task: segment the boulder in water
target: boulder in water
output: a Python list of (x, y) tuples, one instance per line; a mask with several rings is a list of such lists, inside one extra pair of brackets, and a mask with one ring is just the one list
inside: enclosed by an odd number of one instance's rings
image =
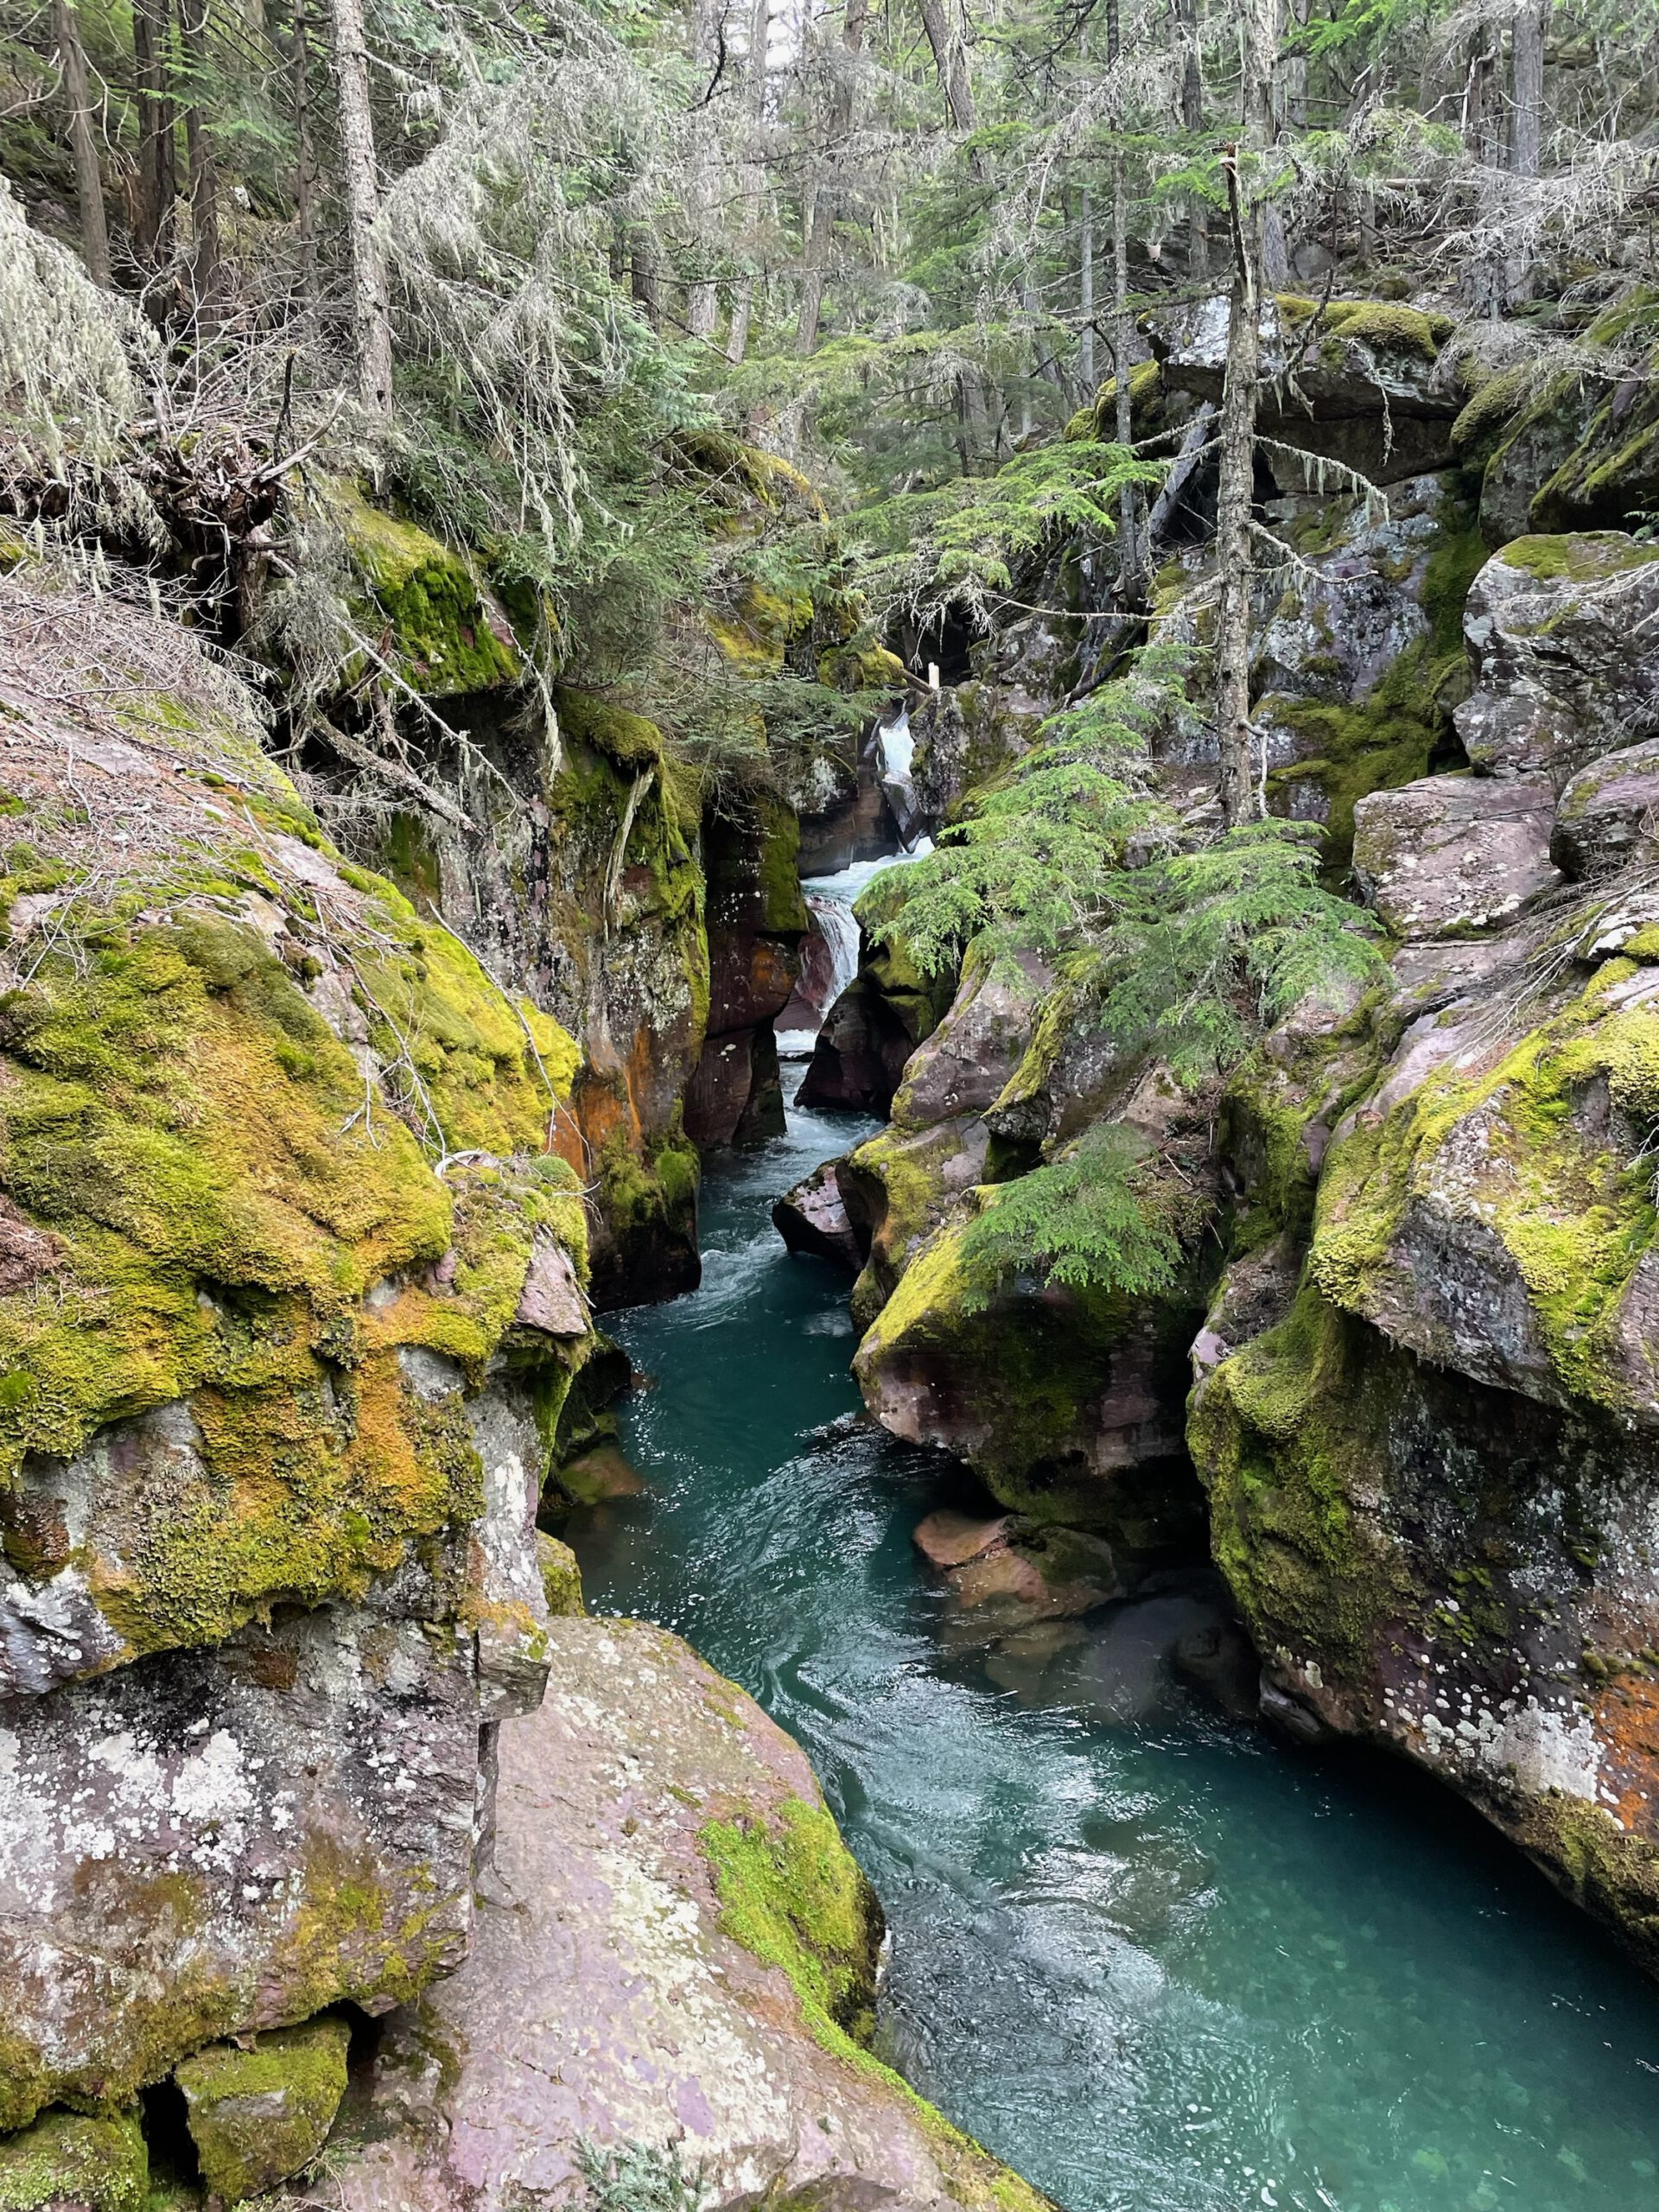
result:
[(864, 1253), (840, 1193), (836, 1160), (820, 1166), (774, 1204), (771, 1216), (789, 1251), (816, 1255), (855, 1272), (863, 1265)]

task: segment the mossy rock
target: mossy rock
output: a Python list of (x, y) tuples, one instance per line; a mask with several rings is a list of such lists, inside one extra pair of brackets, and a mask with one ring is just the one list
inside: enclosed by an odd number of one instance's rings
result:
[(327, 2140), (346, 2088), (350, 2031), (345, 2020), (325, 2016), (294, 2028), (263, 2034), (251, 2050), (229, 2043), (213, 2046), (177, 2066), (174, 2075), (184, 2095), (189, 2130), (209, 2194), (232, 2205), (252, 2197), (310, 2166)]
[[(405, 1387), (402, 1357), (416, 1348), (453, 1360), (474, 1390), (509, 1334), (537, 1234), (553, 1236), (585, 1266), (585, 1218), (574, 1173), (543, 1153), (550, 1115), (575, 1076), (578, 1051), (556, 1021), (505, 997), (454, 935), (421, 919), (392, 886), (338, 859), (274, 771), (258, 776), (205, 682), (200, 699), (183, 688), (108, 801), (107, 830), (130, 836), (130, 868), (113, 883), (86, 884), (52, 847), (63, 795), (35, 776), (26, 791), (30, 842), (11, 847), (0, 880), (0, 912), (26, 931), (30, 903), (73, 893), (0, 1009), (0, 1180), (22, 1258), (0, 1281), (0, 1486), (17, 1487), (14, 1564), (30, 1575), (79, 1574), (104, 1625), (89, 1624), (88, 1666), (222, 1638), (264, 1607), (355, 1594), (416, 1542), (478, 1512), (479, 1465), (460, 1408), (423, 1405)], [(67, 1463), (83, 1454), (86, 1504), (72, 1535), (56, 1507)], [(135, 1477), (161, 1451), (171, 1472), (159, 1485)], [(486, 1154), (435, 1175), (437, 1154)], [(163, 810), (173, 832), (158, 850), (153, 824)]]
[(550, 1616), (555, 1618), (586, 1616), (580, 1566), (575, 1554), (568, 1543), (540, 1531), (537, 1538), (538, 1567)]
[(865, 2047), (874, 2033), (877, 1961), (884, 1926), (880, 1904), (825, 1808), (793, 1798), (779, 1805), (775, 1821), (710, 1821), (701, 1832), (700, 1845), (713, 1872), (725, 1931), (764, 1961), (784, 1970), (810, 2017), (828, 2023)]
[(493, 605), (470, 561), (417, 526), (370, 504), (357, 486), (337, 482), (326, 494), (328, 509), (341, 530), (352, 563), (372, 603), (365, 609), (370, 640), (403, 681), (424, 696), (441, 696), (488, 690), (516, 681), (522, 667), (518, 649), (506, 617)]
[(1531, 503), (1529, 519), (1533, 531), (1556, 533), (1576, 531), (1630, 529), (1659, 511), (1659, 392), (1652, 382), (1658, 350), (1641, 372), (1621, 381), (1592, 416), (1579, 443), (1542, 485)]
[(77, 2212), (149, 2212), (149, 2158), (137, 2113), (92, 2113), (48, 2111), (19, 2133), (0, 2139), (0, 2212), (45, 2212), (60, 2206), (77, 2208)]

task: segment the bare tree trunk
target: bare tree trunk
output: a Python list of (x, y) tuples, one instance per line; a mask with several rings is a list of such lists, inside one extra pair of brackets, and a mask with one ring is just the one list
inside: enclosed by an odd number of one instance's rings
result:
[(342, 188), (346, 203), (352, 266), (354, 351), (361, 404), (372, 415), (389, 412), (391, 399), (392, 354), (389, 273), (385, 249), (378, 230), (378, 180), (369, 91), (368, 56), (362, 0), (329, 0), (336, 82)]
[[(1202, 68), (1198, 41), (1198, 0), (1173, 0), (1173, 20), (1177, 36), (1180, 75), (1180, 109), (1183, 130), (1196, 137), (1205, 128), (1205, 102)], [(1190, 274), (1200, 282), (1210, 274), (1211, 261), (1208, 208), (1202, 200), (1193, 200), (1188, 217)]]
[[(1240, 181), (1238, 149), (1224, 156), (1233, 258), (1228, 344), (1220, 422), (1220, 462), (1216, 546), (1220, 591), (1217, 628), (1217, 713), (1219, 791), (1224, 823), (1230, 829), (1259, 812), (1254, 775), (1249, 692), (1252, 599), (1252, 524), (1262, 299), (1262, 207), (1258, 188), (1247, 191)], [(1273, 74), (1278, 44), (1278, 0), (1245, 0), (1242, 114), (1248, 140), (1259, 151), (1271, 143), (1273, 131)]]
[(208, 70), (208, 0), (180, 0), (179, 18), (181, 46), (190, 79), (190, 97), (183, 112), (192, 217), (192, 269), (198, 321), (205, 327), (216, 319), (219, 301), (220, 250), (217, 169), (206, 124), (203, 100)]
[(646, 226), (636, 226), (632, 232), (630, 260), (631, 296), (652, 331), (660, 331), (661, 322), (658, 257), (655, 240)]
[(293, 108), (296, 143), (296, 223), (302, 282), (308, 302), (315, 296), (315, 245), (314, 200), (315, 176), (311, 133), (308, 47), (309, 29), (307, 0), (294, 0)]
[(919, 0), (919, 11), (955, 129), (967, 135), (976, 129), (976, 113), (963, 40), (959, 34), (954, 38), (948, 28), (940, 0)]
[(845, 61), (833, 87), (826, 137), (826, 164), (831, 173), (817, 178), (805, 247), (805, 263), (795, 345), (798, 355), (810, 355), (817, 346), (836, 215), (840, 199), (839, 179), (832, 173), (842, 160), (853, 121), (853, 71), (862, 46), (868, 18), (868, 0), (848, 0), (842, 27), (842, 43)]
[(1224, 825), (1231, 828), (1254, 813), (1249, 688), (1251, 632), (1251, 524), (1254, 488), (1255, 433), (1260, 354), (1259, 218), (1241, 194), (1236, 155), (1228, 156), (1226, 164), (1234, 264), (1220, 433), (1220, 467), (1216, 543), (1220, 591), (1217, 631), (1217, 715), (1220, 797)]
[[(708, 72), (704, 100), (712, 99), (716, 75), (724, 65), (725, 0), (698, 0), (693, 19), (693, 57), (700, 72)], [(714, 275), (693, 278), (687, 287), (685, 313), (688, 334), (706, 342), (713, 339), (718, 322), (718, 287)], [(713, 197), (713, 162), (706, 143), (700, 143), (692, 160), (688, 195), (692, 213), (708, 222)]]
[[(1509, 165), (1512, 173), (1522, 179), (1536, 179), (1541, 168), (1544, 79), (1544, 45), (1549, 0), (1527, 0), (1512, 21), (1512, 108)], [(1525, 301), (1533, 289), (1536, 270), (1528, 252), (1519, 245), (1507, 258), (1504, 272), (1504, 302), (1511, 306)]]
[[(1128, 273), (1128, 219), (1125, 167), (1121, 148), (1113, 154), (1113, 346), (1116, 370), (1115, 442), (1127, 449), (1134, 443), (1131, 384), (1132, 321), (1129, 310)], [(1138, 605), (1143, 596), (1140, 488), (1128, 483), (1121, 489), (1119, 503), (1119, 591), (1124, 605)], [(1106, 26), (1109, 67), (1116, 67), (1121, 54), (1121, 19), (1119, 0), (1107, 0)], [(1113, 122), (1118, 122), (1116, 95), (1113, 101)]]
[(174, 152), (174, 121), (167, 57), (169, 25), (168, 0), (136, 0), (132, 13), (135, 79), (139, 106), (137, 218), (133, 241), (142, 258), (153, 263), (161, 257), (169, 230), (177, 188)]
[(1535, 179), (1541, 168), (1545, 37), (1549, 0), (1528, 0), (1514, 17), (1512, 35), (1513, 111), (1509, 168), (1518, 176)]
[[(758, 247), (766, 184), (765, 172), (758, 158), (758, 143), (766, 122), (771, 0), (753, 0), (750, 21), (747, 89), (749, 128), (752, 135), (751, 156), (743, 168), (743, 194), (748, 233), (747, 248), (753, 258)], [(738, 278), (734, 294), (726, 358), (732, 365), (741, 365), (746, 355), (753, 315), (753, 275), (747, 271)]]
[(86, 63), (77, 10), (72, 0), (53, 0), (51, 19), (69, 115), (69, 135), (76, 178), (79, 218), (83, 252), (89, 274), (96, 283), (107, 288), (111, 283), (110, 249)]
[(1086, 404), (1096, 391), (1098, 380), (1096, 362), (1094, 297), (1094, 264), (1095, 253), (1092, 192), (1086, 182), (1081, 191), (1079, 232), (1079, 375)]

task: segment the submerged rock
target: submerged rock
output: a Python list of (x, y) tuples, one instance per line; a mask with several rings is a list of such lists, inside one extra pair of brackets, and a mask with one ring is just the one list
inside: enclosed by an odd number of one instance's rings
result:
[(948, 2125), (865, 2049), (880, 1925), (874, 1899), (837, 1836), (804, 1755), (748, 1699), (667, 1633), (634, 1622), (565, 1620), (552, 1624), (550, 1691), (540, 1714), (502, 1732), (495, 1876), (502, 1901), (483, 1908), (473, 1956), (460, 1973), (385, 2024), (365, 2113), (343, 2130), (330, 2181), (339, 2212), (524, 2211), (568, 2202), (579, 2181), (580, 2144), (676, 2143), (719, 2205), (758, 2199), (1039, 2212), (1042, 2200)]

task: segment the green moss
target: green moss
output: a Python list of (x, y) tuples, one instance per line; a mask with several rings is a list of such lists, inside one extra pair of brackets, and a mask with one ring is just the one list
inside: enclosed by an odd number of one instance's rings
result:
[(1164, 1300), (1150, 1300), (1087, 1287), (1034, 1293), (1028, 1286), (1011, 1285), (988, 1297), (985, 1281), (963, 1259), (968, 1222), (954, 1216), (923, 1242), (861, 1341), (854, 1370), (869, 1402), (893, 1382), (930, 1389), (945, 1376), (958, 1446), (999, 1501), (1040, 1522), (1097, 1529), (1138, 1549), (1153, 1550), (1171, 1541), (1173, 1524), (1185, 1513), (1176, 1467), (1153, 1455), (1135, 1466), (1102, 1472), (1096, 1465), (1099, 1402), (1116, 1358), (1133, 1344), (1135, 1359), (1149, 1363), (1148, 1392), (1179, 1401), (1185, 1385), (1186, 1351), (1202, 1316), (1196, 1281), (1185, 1282)]
[[(556, 1093), (574, 1074), (576, 1048), (555, 1023), (505, 1001), (466, 950), (377, 877), (350, 872), (365, 902), (361, 929), (337, 923), (334, 939), (391, 1074), (375, 1088), (295, 980), (321, 967), (314, 956), (289, 968), (169, 856), (111, 893), (79, 898), (28, 983), (0, 1001), (0, 1185), (41, 1233), (38, 1279), (0, 1296), (0, 1484), (12, 1481), (29, 1455), (70, 1459), (110, 1424), (183, 1399), (194, 1421), (193, 1446), (132, 1526), (118, 1489), (60, 1564), (79, 1565), (130, 1655), (217, 1641), (273, 1604), (355, 1594), (417, 1540), (475, 1516), (481, 1499), (479, 1466), (459, 1407), (426, 1407), (404, 1388), (399, 1351), (419, 1344), (454, 1357), (476, 1388), (510, 1329), (536, 1235), (556, 1235), (582, 1265), (585, 1224), (573, 1173), (560, 1161), (537, 1162)], [(435, 1175), (416, 1128), (435, 1154), (478, 1147), (520, 1162)], [(35, 885), (40, 857), (13, 851), (4, 899)], [(270, 886), (304, 929), (303, 894)]]
[(1639, 543), (1617, 531), (1595, 531), (1573, 534), (1536, 535), (1514, 539), (1503, 548), (1503, 562), (1542, 582), (1563, 579), (1592, 583), (1659, 561), (1659, 546)]
[[(1511, 1256), (1562, 1384), (1576, 1396), (1618, 1414), (1628, 1409), (1631, 1388), (1606, 1351), (1619, 1299), (1656, 1233), (1652, 1192), (1642, 1169), (1625, 1164), (1659, 1121), (1659, 1014), (1643, 1007), (1610, 1010), (1600, 997), (1606, 970), (1577, 1001), (1488, 1068), (1473, 1075), (1439, 1070), (1377, 1124), (1359, 1126), (1326, 1161), (1309, 1272), (1327, 1298), (1363, 1313), (1380, 1294), (1391, 1243), (1421, 1178), (1455, 1128), (1479, 1112), (1485, 1156), (1497, 1170), (1482, 1179), (1482, 1219)], [(1580, 1131), (1575, 1120), (1577, 1101), (1600, 1084), (1632, 1139), (1626, 1151)]]
[(1273, 698), (1272, 713), (1294, 734), (1300, 759), (1268, 773), (1269, 809), (1287, 811), (1299, 785), (1316, 784), (1323, 792), (1325, 812), (1324, 857), (1327, 876), (1343, 881), (1351, 860), (1355, 806), (1372, 791), (1399, 788), (1424, 776), (1452, 731), (1452, 709), (1468, 695), (1470, 678), (1461, 625), (1469, 588), (1489, 556), (1472, 508), (1458, 498), (1444, 503), (1418, 594), (1431, 630), (1398, 657), (1371, 690), (1357, 703)]
[(349, 2031), (345, 2020), (324, 2017), (295, 2028), (263, 2035), (253, 2050), (226, 2043), (200, 2052), (175, 2069), (205, 2183), (211, 2194), (234, 2204), (310, 2166), (325, 2142), (345, 2092)]
[(1523, 365), (1485, 378), (1453, 422), (1450, 435), (1452, 450), (1462, 464), (1485, 460), (1497, 439), (1527, 402), (1532, 385), (1531, 371)]
[(787, 1977), (798, 1996), (805, 2025), (823, 2049), (906, 2106), (923, 2126), (948, 2188), (957, 2203), (990, 2212), (1052, 2212), (1046, 2200), (956, 2128), (865, 2047), (873, 2018), (876, 1950), (880, 1928), (879, 1906), (824, 1808), (792, 1799), (780, 1807), (775, 1823), (757, 1818), (707, 1823), (698, 1837), (722, 1908), (722, 1928), (733, 1940)]
[[(1100, 385), (1093, 402), (1078, 410), (1068, 421), (1062, 435), (1067, 442), (1114, 442), (1117, 435), (1116, 410), (1117, 383), (1115, 376)], [(1161, 364), (1153, 359), (1133, 365), (1128, 374), (1132, 426), (1136, 437), (1147, 435), (1153, 414), (1163, 400), (1165, 386)]]
[(149, 2182), (148, 2156), (137, 2113), (92, 2114), (54, 2111), (45, 2113), (22, 2133), (0, 2140), (0, 2212), (45, 2212), (45, 2209), (72, 2205), (89, 2212), (146, 2212)]
[(1450, 318), (1440, 314), (1427, 314), (1392, 302), (1332, 302), (1324, 311), (1323, 324), (1346, 343), (1363, 343), (1374, 350), (1413, 353), (1431, 363), (1438, 359), (1440, 346), (1456, 326)]
[(467, 560), (415, 525), (371, 505), (356, 486), (339, 482), (327, 492), (328, 505), (344, 534), (353, 563), (373, 603), (368, 619), (369, 641), (413, 689), (435, 696), (474, 692), (515, 680), (519, 671), (519, 657), (510, 635), (499, 634), (473, 569)]
[(1363, 1674), (1377, 1626), (1404, 1602), (1403, 1568), (1365, 1529), (1351, 1503), (1357, 1489), (1376, 1478), (1378, 1441), (1388, 1433), (1389, 1394), (1351, 1351), (1352, 1324), (1311, 1290), (1304, 1289), (1286, 1321), (1218, 1365), (1192, 1401), (1187, 1433), (1195, 1463), (1210, 1492), (1212, 1553), (1264, 1650), (1287, 1642), (1321, 1655), (1321, 1663)]
[(537, 1540), (538, 1568), (549, 1612), (554, 1618), (582, 1617), (586, 1613), (580, 1568), (576, 1557), (569, 1545), (544, 1533), (538, 1533)]
[(875, 1958), (880, 1934), (880, 1908), (826, 1809), (793, 1799), (781, 1805), (777, 1823), (710, 1821), (700, 1831), (699, 1845), (714, 1873), (726, 1932), (755, 1955), (786, 1973), (808, 2014), (868, 2044), (874, 2025)]

